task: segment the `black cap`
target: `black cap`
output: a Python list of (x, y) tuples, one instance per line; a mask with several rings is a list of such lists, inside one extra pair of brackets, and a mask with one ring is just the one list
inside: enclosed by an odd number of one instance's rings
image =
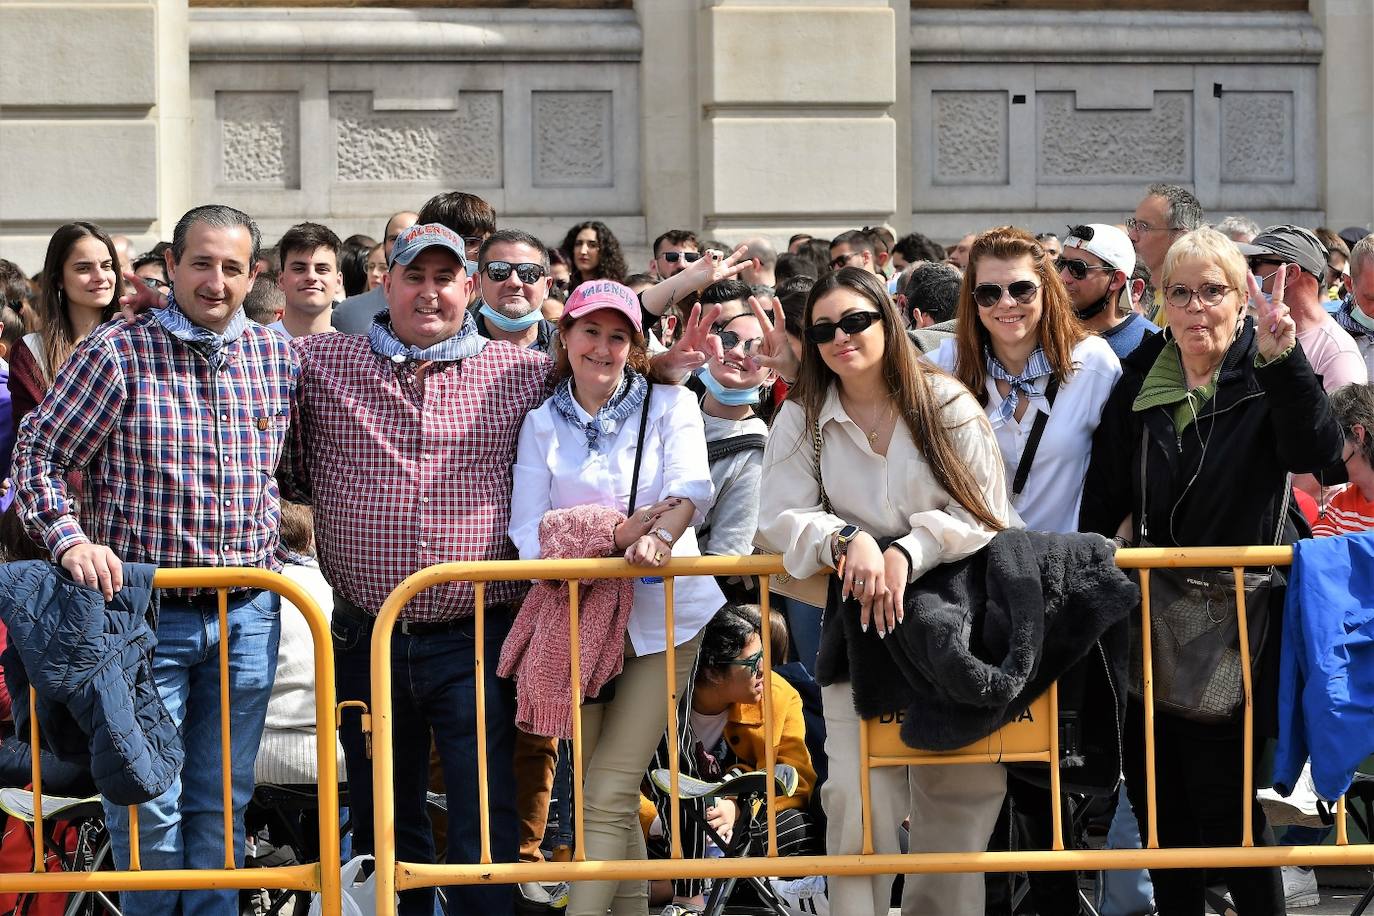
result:
[(1266, 228), (1249, 243), (1238, 243), (1237, 247), (1246, 257), (1270, 255), (1298, 265), (1301, 269), (1320, 280), (1327, 267), (1328, 249), (1312, 232), (1304, 228), (1290, 225), (1277, 225)]
[(1369, 230), (1363, 227), (1357, 226), (1351, 226), (1343, 229), (1339, 232), (1339, 236), (1346, 244), (1348, 248), (1353, 249), (1355, 245), (1367, 235), (1369, 234)]

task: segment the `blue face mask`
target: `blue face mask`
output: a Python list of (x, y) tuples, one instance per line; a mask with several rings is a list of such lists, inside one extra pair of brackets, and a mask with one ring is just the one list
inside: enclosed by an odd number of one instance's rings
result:
[(717, 401), (726, 406), (743, 406), (757, 404), (760, 399), (760, 386), (755, 386), (743, 389), (727, 388), (714, 378), (708, 368), (704, 367), (699, 371), (698, 376), (706, 389)]
[(510, 318), (496, 310), (488, 304), (484, 303), (479, 311), (487, 321), (506, 332), (517, 332), (525, 330), (538, 323), (542, 318), (542, 311), (536, 308), (520, 318)]
[(1374, 319), (1364, 313), (1357, 303), (1352, 302), (1352, 306), (1350, 310), (1350, 315), (1353, 320), (1362, 327), (1374, 334)]

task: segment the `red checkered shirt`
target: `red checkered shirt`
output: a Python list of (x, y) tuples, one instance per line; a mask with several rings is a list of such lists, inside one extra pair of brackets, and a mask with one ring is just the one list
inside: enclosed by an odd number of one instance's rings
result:
[[(23, 524), (55, 557), (89, 539), (109, 547), (123, 562), (143, 562), (166, 566), (240, 566), (281, 568), (274, 554), (278, 541), (279, 503), (274, 476), (288, 433), (290, 398), (299, 372), (295, 357), (282, 336), (250, 322), (224, 347), (225, 365), (220, 370), (148, 315), (131, 324), (118, 320), (103, 325), (78, 346), (37, 408), (23, 420), (14, 455), (16, 502)], [(63, 471), (85, 470), (80, 522), (71, 512)]]
[[(421, 374), (412, 360), (397, 364), (373, 351), (366, 337), (336, 333), (294, 339), (302, 368), (284, 482), (288, 492), (298, 489), (313, 502), (317, 555), (326, 580), (347, 600), (375, 615), (390, 592), (408, 575), (440, 562), (515, 559), (517, 554), (507, 535), (512, 491), (512, 471), (519, 429), (527, 413), (548, 397), (550, 361), (546, 356), (502, 342), (489, 341), (479, 353), (458, 361), (429, 363)], [(472, 583), (452, 582), (425, 590), (409, 604), (401, 616), (416, 622), (439, 622), (472, 615), (475, 605)], [(491, 604), (517, 600), (528, 583), (502, 582), (488, 585), (485, 600)]]

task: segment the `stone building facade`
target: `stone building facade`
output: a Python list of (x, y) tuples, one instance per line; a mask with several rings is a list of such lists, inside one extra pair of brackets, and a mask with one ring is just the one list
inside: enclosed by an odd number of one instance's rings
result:
[(467, 189), (492, 201), (504, 224), (526, 226), (553, 243), (579, 218), (605, 219), (641, 265), (648, 242), (665, 227), (693, 227), (728, 242), (761, 232), (783, 240), (794, 231), (832, 232), (884, 222), (949, 240), (975, 228), (1010, 221), (1043, 231), (1088, 218), (1120, 221), (1149, 181), (1168, 180), (1193, 187), (1211, 214), (1243, 213), (1257, 220), (1366, 226), (1374, 214), (1374, 5), (1364, 0), (1100, 0), (1096, 5), (1042, 0), (428, 0), (396, 4), (377, 0), (222, 0), (0, 0), (0, 254), (34, 271), (52, 228), (69, 219), (90, 218), (143, 244), (165, 237), (187, 206), (213, 200), (239, 205), (259, 219), (269, 240), (301, 218), (325, 221), (341, 233), (380, 234), (385, 216), (447, 189)]

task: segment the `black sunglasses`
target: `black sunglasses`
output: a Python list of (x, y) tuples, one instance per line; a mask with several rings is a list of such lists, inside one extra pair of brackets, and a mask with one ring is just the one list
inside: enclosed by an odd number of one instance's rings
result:
[(689, 251), (672, 251), (665, 252), (660, 255), (667, 263), (674, 264), (681, 260), (685, 263), (694, 263), (702, 257), (702, 253)]
[(515, 264), (499, 260), (489, 262), (481, 269), (490, 280), (498, 283), (507, 281), (513, 270), (523, 284), (534, 284), (544, 277), (545, 269), (542, 265), (530, 262)]
[(882, 313), (875, 311), (855, 311), (844, 316), (837, 322), (823, 322), (814, 324), (805, 329), (805, 336), (811, 343), (820, 344), (832, 342), (838, 330), (842, 330), (851, 337), (866, 330), (873, 324), (883, 320)]
[(1028, 304), (1032, 301), (1040, 288), (1037, 284), (1029, 280), (1019, 280), (1011, 283), (1004, 287), (1000, 285), (990, 283), (978, 284), (973, 291), (973, 299), (980, 308), (991, 308), (998, 304), (1005, 292), (1011, 295), (1014, 300), (1023, 305)]
[(1056, 271), (1063, 272), (1067, 270), (1071, 277), (1078, 281), (1084, 280), (1090, 270), (1113, 272), (1113, 268), (1090, 265), (1080, 259), (1071, 259), (1062, 257), (1056, 260), (1054, 264)]
[(752, 354), (756, 348), (762, 345), (763, 341), (762, 337), (745, 338), (737, 332), (725, 329), (714, 331), (720, 340), (723, 351), (728, 352), (743, 344), (743, 352), (747, 355)]

